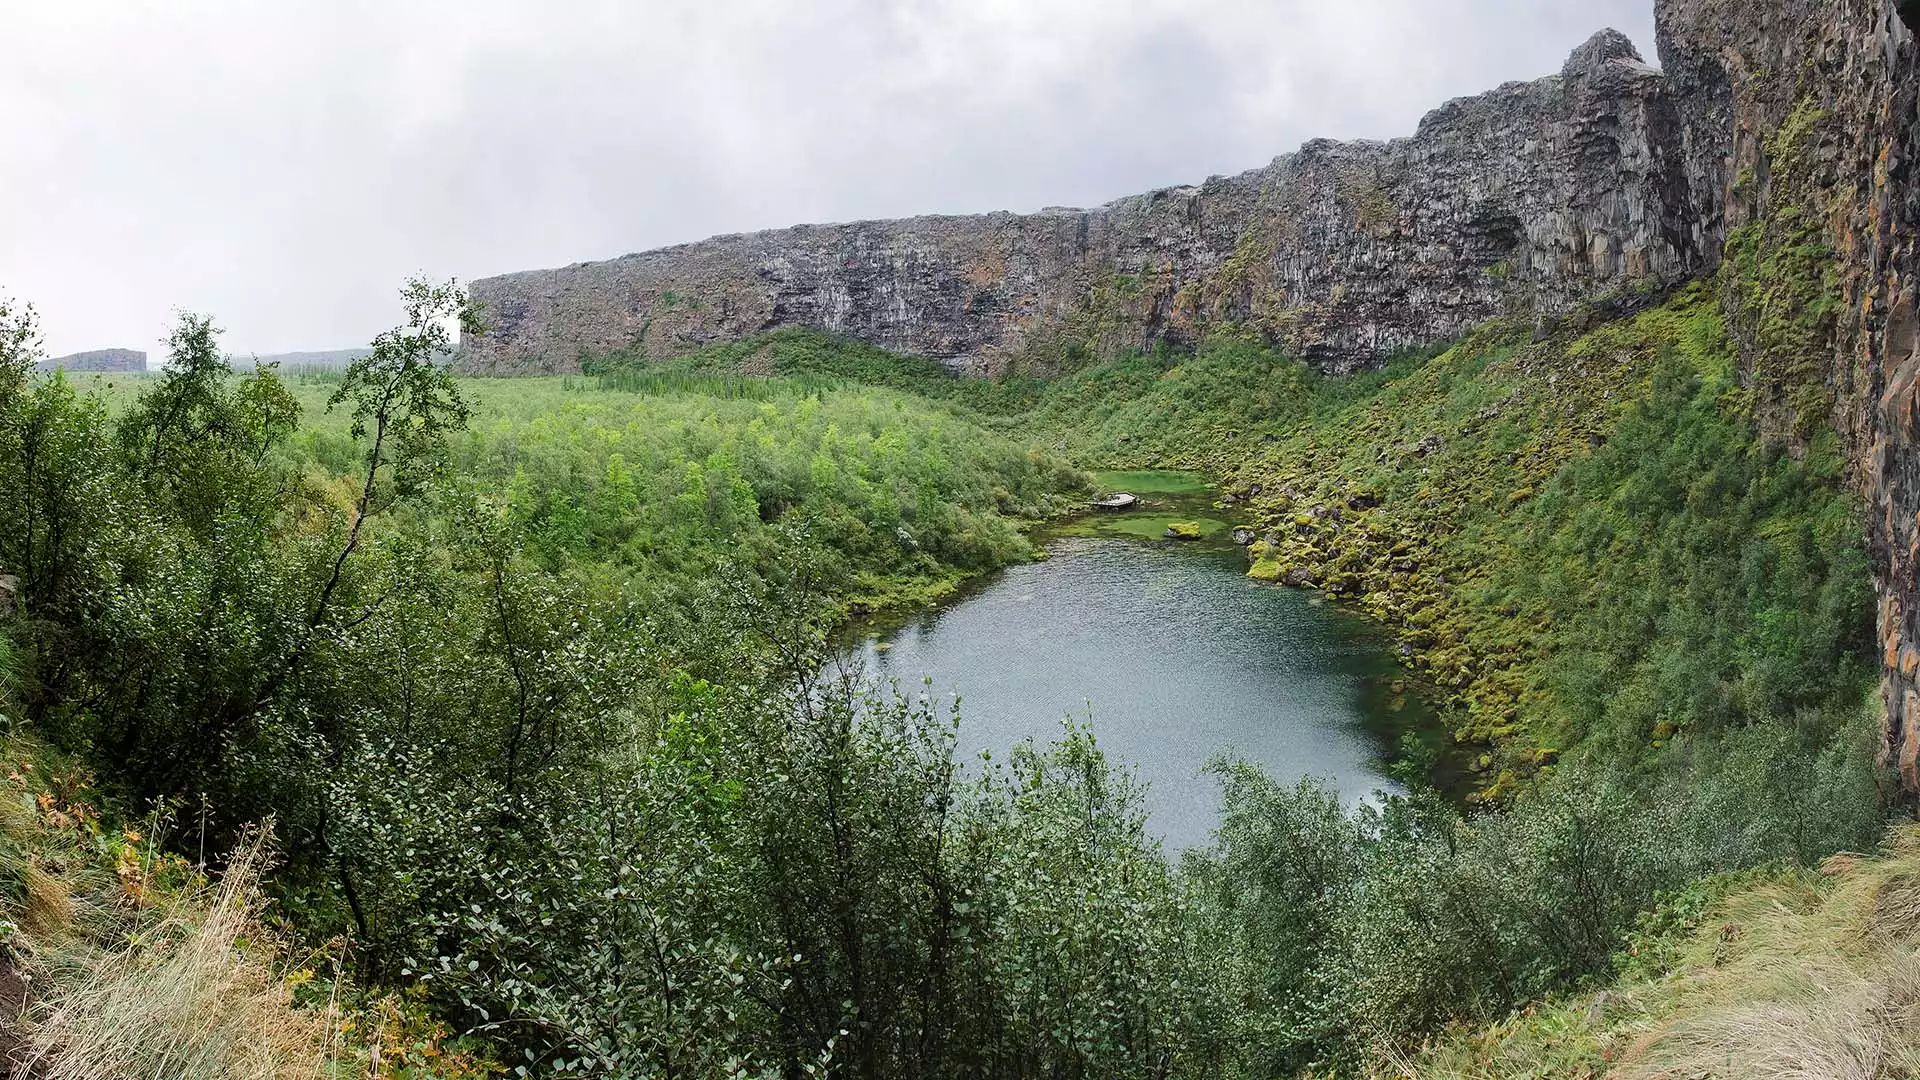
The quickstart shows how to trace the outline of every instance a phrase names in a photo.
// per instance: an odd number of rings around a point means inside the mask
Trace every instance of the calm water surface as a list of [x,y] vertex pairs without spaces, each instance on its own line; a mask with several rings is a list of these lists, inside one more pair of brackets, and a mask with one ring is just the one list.
[[1249,582],[1240,552],[1220,544],[1189,545],[1097,536],[1056,540],[1050,561],[1013,567],[956,604],[869,639],[849,656],[870,678],[896,680],[909,692],[930,676],[935,694],[962,697],[960,751],[969,760],[984,749],[1001,758],[1016,742],[1057,739],[1065,716],[1087,718],[1108,757],[1133,764],[1146,782],[1151,825],[1173,850],[1207,842],[1218,817],[1218,784],[1202,772],[1208,761],[1223,752],[1242,756],[1282,779],[1325,776],[1353,801],[1394,786],[1378,769],[1384,731],[1405,723],[1407,703],[1393,689],[1398,670],[1375,627],[1299,592]]

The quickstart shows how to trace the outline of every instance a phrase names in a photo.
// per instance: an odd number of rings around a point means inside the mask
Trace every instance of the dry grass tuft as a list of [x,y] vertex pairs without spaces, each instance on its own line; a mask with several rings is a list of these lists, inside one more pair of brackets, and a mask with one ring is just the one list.
[[1780,1080],[1873,1080],[1911,1076],[1920,1057],[1920,956],[1913,947],[1920,934],[1920,846],[1912,829],[1892,833],[1884,859],[1852,860],[1825,867],[1825,889],[1804,880],[1775,883],[1730,897],[1717,922],[1721,949],[1696,940],[1677,980],[1664,989],[1672,999],[1664,1019],[1638,1035],[1613,1074],[1624,1080],[1651,1080],[1678,1074]]
[[1912,942],[1920,939],[1920,872],[1899,874],[1889,878],[1881,884],[1875,896],[1873,926],[1876,933],[1900,941]]
[[36,833],[40,826],[40,816],[31,796],[22,789],[17,782],[10,779],[6,785],[0,787],[0,835],[18,842],[25,841]]
[[50,937],[65,933],[74,924],[76,904],[66,884],[49,873],[35,861],[28,861],[21,870],[23,893],[20,915],[20,926],[33,935]]
[[123,949],[86,963],[35,1008],[27,1075],[56,1076],[72,1080],[304,1080],[325,1075],[330,1019],[325,1013],[294,1008],[290,987],[274,973],[261,949],[243,947],[243,942],[269,941],[258,921],[258,884],[265,862],[266,835],[262,832],[241,845],[213,895],[183,895],[170,900],[157,919]]
[[1892,830],[1880,857],[1835,856],[1814,875],[1788,873],[1737,889],[1713,909],[1712,917],[1683,942],[1667,974],[1621,985],[1597,996],[1536,1007],[1485,1029],[1458,1032],[1431,1045],[1417,1061],[1385,1061],[1377,1075],[1430,1080],[1539,1080],[1547,1077],[1622,1080],[1920,1080],[1920,826]]

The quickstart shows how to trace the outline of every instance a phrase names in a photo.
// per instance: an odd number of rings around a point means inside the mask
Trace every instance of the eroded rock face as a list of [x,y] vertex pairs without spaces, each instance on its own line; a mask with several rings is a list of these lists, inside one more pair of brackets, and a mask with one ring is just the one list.
[[864,222],[731,236],[612,260],[475,281],[473,294],[488,304],[492,333],[464,344],[467,366],[478,371],[574,370],[583,356],[630,347],[661,357],[785,325],[807,325],[943,361],[960,370],[988,370],[1011,358],[1078,348],[1103,353],[1160,342],[1191,346],[1223,327],[1247,328],[1331,371],[1352,371],[1395,350],[1453,336],[1494,315],[1520,310],[1556,313],[1599,293],[1689,277],[1706,263],[1691,194],[1681,112],[1662,74],[1647,66],[1626,37],[1609,30],[1577,49],[1559,75],[1448,103],[1425,118],[1415,136],[1386,143],[1316,141],[1253,172],[1123,199],[1096,209]]

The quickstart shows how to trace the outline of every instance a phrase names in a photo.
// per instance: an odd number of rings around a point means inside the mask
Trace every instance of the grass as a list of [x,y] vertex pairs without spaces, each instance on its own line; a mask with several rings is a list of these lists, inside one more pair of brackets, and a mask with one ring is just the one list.
[[261,884],[271,856],[270,832],[258,829],[233,848],[224,873],[212,879],[155,843],[151,821],[132,826],[116,820],[82,769],[34,740],[16,735],[0,738],[0,1007],[0,1074],[39,1080],[278,1080],[365,1077],[374,1080],[477,1080],[500,1070],[426,1017],[421,1001],[354,989],[322,973],[338,962],[334,954],[301,958],[284,948]]
[[267,1079],[328,1076],[337,1012],[328,1004],[297,1009],[283,954],[262,920],[260,879],[269,855],[265,829],[242,841],[217,882],[191,869],[180,857],[162,854],[146,828],[115,823],[82,770],[30,739],[13,735],[0,744],[0,936],[4,944],[0,984],[19,988],[6,994],[18,1015],[0,1017],[0,1041],[17,1076],[82,1079],[241,1077]]
[[1192,472],[1149,470],[1099,472],[1094,474],[1097,488],[1103,492],[1128,492],[1139,495],[1211,496],[1213,486],[1204,475]]
[[120,1080],[127,1077],[242,1078],[293,1080],[326,1075],[334,1019],[329,1011],[293,1007],[293,989],[272,967],[259,918],[259,878],[265,866],[267,834],[261,830],[239,845],[217,887],[175,893],[126,945],[90,961],[58,980],[59,989],[36,1007],[24,1067],[29,1074],[84,1080]]
[[1217,492],[1206,477],[1198,473],[1179,471],[1138,470],[1095,473],[1095,491],[1103,493],[1128,492],[1142,497],[1142,505],[1130,511],[1088,513],[1045,529],[1047,537],[1105,537],[1147,540],[1169,539],[1177,525],[1192,530],[1187,539],[1223,541],[1235,525],[1219,515],[1214,506]]
[[1156,511],[1150,502],[1146,509],[1119,513],[1104,513],[1089,515],[1047,530],[1048,537],[1105,537],[1144,540],[1161,540],[1171,537],[1170,530],[1177,525],[1190,527],[1196,533],[1188,539],[1222,540],[1233,526],[1219,517],[1198,516],[1190,509],[1167,508]]
[[1856,501],[1847,493],[1829,437],[1790,455],[1757,435],[1728,403],[1737,379],[1718,301],[1710,289],[1695,285],[1659,308],[1582,333],[1536,341],[1495,323],[1442,355],[1361,388],[1223,471],[1228,490],[1248,493],[1242,510],[1261,535],[1252,550],[1256,578],[1303,580],[1393,629],[1438,700],[1456,742],[1488,751],[1473,767],[1472,788],[1489,801],[1504,801],[1575,753],[1594,752],[1620,762],[1657,753],[1682,729],[1716,730],[1824,709],[1850,710],[1872,685],[1864,650],[1873,618]]
[[1603,992],[1530,1009],[1484,1031],[1455,1034],[1377,1074],[1431,1080],[1531,1080],[1548,1077],[1653,1080],[1891,1080],[1920,1075],[1920,826],[1894,829],[1878,857],[1834,856],[1818,872],[1778,871],[1731,884],[1723,897],[1678,919],[1675,929],[1641,937],[1629,978]]

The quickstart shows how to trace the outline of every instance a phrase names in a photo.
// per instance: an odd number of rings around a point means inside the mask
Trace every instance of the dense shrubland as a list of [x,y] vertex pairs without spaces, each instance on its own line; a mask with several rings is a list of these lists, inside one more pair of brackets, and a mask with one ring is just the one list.
[[1844,486],[1839,451],[1830,432],[1798,445],[1761,438],[1746,420],[1716,302],[1696,288],[1653,310],[1593,331],[1536,342],[1496,327],[1260,451],[1239,467],[1241,485],[1263,484],[1247,512],[1263,529],[1255,575],[1312,582],[1396,627],[1451,710],[1456,738],[1485,749],[1475,786],[1498,800],[1571,755],[1629,768],[1654,757],[1687,732],[1709,741],[1728,731],[1785,725],[1820,743],[1848,726],[1872,690],[1871,594],[1858,508]]
[[[415,987],[450,1023],[485,1036],[517,1067],[619,1075],[791,1074],[814,1067],[865,1075],[1152,1071],[1186,1053],[1189,1028],[1155,1005],[1170,993],[1171,872],[1146,841],[1138,807],[1086,738],[1016,757],[1003,772],[961,783],[954,769],[950,721],[814,680],[843,604],[884,586],[937,584],[1026,554],[1019,517],[1050,513],[1085,480],[1060,460],[1020,448],[943,409],[879,390],[796,391],[756,402],[611,391],[481,411],[436,363],[450,318],[468,315],[456,290],[410,289],[407,321],[340,378],[289,389],[270,370],[234,377],[206,320],[184,318],[165,373],[114,402],[28,368],[30,348],[9,353],[0,418],[6,568],[20,570],[8,641],[19,657],[18,712],[62,747],[88,758],[121,801],[205,829],[216,852],[271,815],[285,846],[278,910],[305,936],[348,936],[355,977],[374,986]],[[323,390],[337,417],[304,425],[301,391]]]
[[[606,357],[586,377],[504,383],[455,380],[435,365],[449,320],[470,315],[457,289],[414,286],[405,323],[337,379],[228,372],[206,319],[183,317],[164,377],[90,384],[31,374],[32,322],[13,310],[0,326],[0,573],[18,575],[18,611],[0,627],[0,686],[9,713],[92,766],[121,806],[205,828],[214,851],[245,850],[246,826],[272,816],[284,850],[273,910],[303,940],[347,939],[350,980],[431,1012],[516,1070],[612,1076],[1241,1077],[1352,1072],[1399,1058],[1437,1032],[1634,972],[1658,928],[1695,917],[1709,875],[1796,864],[1875,842],[1884,819],[1873,761],[1866,567],[1830,440],[1770,443],[1747,421],[1715,308],[1695,292],[1632,319],[1536,341],[1495,326],[1444,353],[1339,382],[1248,344],[1114,360],[1054,379],[963,384],[930,365],[795,330],[665,363]],[[956,767],[952,716],[818,674],[848,607],[910,601],[1030,553],[1024,527],[1059,511],[1087,482],[1059,451],[1084,464],[1185,464],[1231,475],[1237,509],[1256,530],[1254,575],[1307,581],[1393,625],[1470,761],[1476,810],[1425,790],[1353,808],[1316,781],[1287,786],[1226,760],[1218,843],[1170,863],[1150,838],[1130,775],[1079,728],[989,768]]]
[[1482,1029],[1454,1031],[1403,1069],[1431,1080],[1529,1080],[1546,1077],[1658,1080],[1677,1076],[1868,1077],[1907,1075],[1920,1065],[1920,1027],[1914,1024],[1916,868],[1920,868],[1920,847],[1911,825],[1891,833],[1878,859],[1836,855],[1813,869],[1780,867],[1703,879],[1684,889],[1628,936],[1621,980],[1603,992],[1535,1006]]
[[[1099,418],[1073,440],[1101,455],[1132,448],[1143,462],[1208,466],[1229,476],[1233,503],[1254,532],[1252,576],[1316,586],[1392,626],[1450,729],[1472,801],[1505,809],[1469,817],[1421,798],[1350,813],[1314,784],[1292,791],[1241,770],[1230,771],[1217,859],[1224,910],[1244,920],[1234,952],[1260,978],[1261,1052],[1284,1068],[1414,1037],[1452,1021],[1495,1018],[1522,1002],[1608,978],[1625,935],[1662,897],[1709,873],[1776,863],[1807,865],[1834,851],[1872,847],[1884,816],[1871,645],[1872,598],[1859,516],[1831,433],[1768,439],[1757,431],[1710,291],[1695,287],[1637,316],[1545,333],[1493,325],[1435,358],[1407,358],[1363,379],[1327,384],[1275,358],[1247,364],[1244,346],[1112,362],[1060,381],[1097,396],[1080,415]],[[1185,413],[1174,401],[1227,399],[1237,370],[1258,416],[1294,417],[1266,433],[1229,407]],[[1427,748],[1409,743],[1403,775],[1434,763]],[[1290,387],[1285,403],[1262,402],[1276,386]]]

